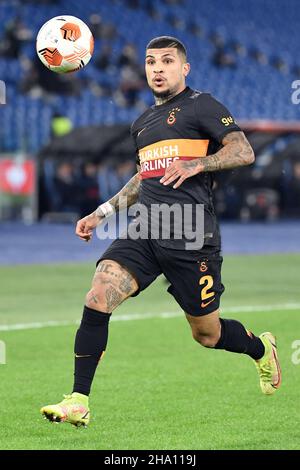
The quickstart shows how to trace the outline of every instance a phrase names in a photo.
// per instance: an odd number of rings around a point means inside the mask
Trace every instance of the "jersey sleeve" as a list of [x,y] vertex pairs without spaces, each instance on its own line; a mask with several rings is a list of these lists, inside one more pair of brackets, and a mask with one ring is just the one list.
[[134,146],[135,150],[136,160],[136,164],[139,165],[140,165],[139,154],[139,152],[136,141],[135,122],[133,122],[130,129],[130,132]]
[[196,115],[199,127],[219,143],[221,143],[226,134],[235,131],[241,131],[240,127],[237,124],[231,114],[226,107],[214,98],[209,93],[204,93],[199,95],[198,99],[196,99],[195,107]]

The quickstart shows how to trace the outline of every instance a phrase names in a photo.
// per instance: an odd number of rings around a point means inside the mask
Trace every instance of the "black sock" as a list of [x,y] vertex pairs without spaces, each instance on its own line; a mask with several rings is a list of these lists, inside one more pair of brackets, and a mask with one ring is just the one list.
[[257,360],[263,357],[265,350],[264,346],[261,340],[252,333],[247,331],[241,323],[235,320],[220,319],[221,325],[221,336],[218,342],[215,346],[215,349],[224,349],[231,352],[242,353],[249,355],[253,359]]
[[108,338],[108,325],[111,314],[100,312],[85,306],[83,311],[83,315],[81,323],[76,335],[74,348],[75,358],[75,362],[74,383],[73,392],[81,393],[85,395],[89,395],[92,382],[98,363],[106,347]]

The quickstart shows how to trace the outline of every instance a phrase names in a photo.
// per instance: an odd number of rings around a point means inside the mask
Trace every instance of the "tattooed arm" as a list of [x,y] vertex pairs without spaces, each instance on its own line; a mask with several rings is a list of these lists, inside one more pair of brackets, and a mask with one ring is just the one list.
[[174,189],[178,188],[184,180],[199,173],[208,171],[211,172],[235,168],[253,163],[255,158],[253,150],[247,139],[242,131],[235,131],[226,135],[222,142],[223,146],[219,151],[212,155],[187,161],[181,160],[173,161],[166,171],[164,177],[159,181],[165,185],[171,184],[174,180],[178,180],[173,186]]
[[225,136],[222,142],[223,148],[216,153],[212,155],[202,158],[200,163],[204,166],[202,171],[217,171],[225,169],[230,169],[246,165],[253,163],[255,158],[253,150],[243,132],[239,131],[229,133]]
[[132,205],[137,201],[140,187],[140,174],[139,176],[140,167],[136,166],[138,171],[120,191],[108,201],[97,208],[94,212],[79,220],[76,226],[76,233],[83,241],[89,241],[92,237],[93,229],[102,222],[107,214],[106,210],[113,212],[117,212]]
[[[138,171],[120,191],[108,201],[114,209],[115,212],[119,211],[134,204],[137,201],[139,192],[140,184],[140,176],[139,172],[141,167],[137,166]],[[106,216],[101,209],[101,205],[95,211],[98,216]]]

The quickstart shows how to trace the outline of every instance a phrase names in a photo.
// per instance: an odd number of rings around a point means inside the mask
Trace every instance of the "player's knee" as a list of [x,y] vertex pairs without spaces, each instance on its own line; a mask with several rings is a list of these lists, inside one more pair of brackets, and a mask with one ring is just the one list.
[[203,332],[199,330],[193,330],[192,334],[195,341],[196,341],[203,346],[207,348],[214,348],[217,343],[219,339],[219,335],[213,332]]
[[97,273],[97,278],[96,282],[94,281],[91,290],[87,293],[85,303],[86,306],[95,310],[106,313],[110,313],[124,300],[121,294],[114,286],[107,277],[106,273]]
[[97,288],[92,287],[88,293],[87,293],[85,301],[85,305],[90,308],[96,310],[106,313],[110,313],[107,308],[107,304],[105,300],[105,293],[104,286],[102,289],[100,286]]

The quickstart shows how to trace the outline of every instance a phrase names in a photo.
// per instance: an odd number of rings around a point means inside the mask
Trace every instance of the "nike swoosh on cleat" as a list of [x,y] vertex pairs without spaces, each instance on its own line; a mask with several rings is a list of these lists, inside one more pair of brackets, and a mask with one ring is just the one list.
[[75,358],[80,358],[91,357],[91,355],[81,355],[75,354]]
[[274,388],[278,388],[281,383],[281,370],[278,358],[277,359],[277,354],[273,352],[274,358],[276,363],[278,374],[278,379],[276,383],[272,384],[272,385]]
[[86,419],[88,417],[89,413],[89,412],[88,410],[84,416],[82,416],[82,419]]
[[207,302],[206,303],[204,302],[201,303],[201,308],[205,308],[207,306],[212,302],[215,300],[215,296],[214,298]]

